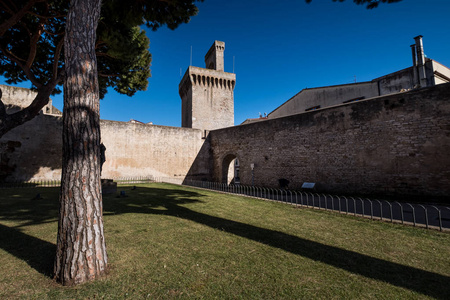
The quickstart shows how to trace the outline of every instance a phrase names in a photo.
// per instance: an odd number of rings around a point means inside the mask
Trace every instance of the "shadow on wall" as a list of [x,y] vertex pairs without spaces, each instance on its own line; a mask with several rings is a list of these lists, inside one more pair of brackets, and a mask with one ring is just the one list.
[[[139,187],[135,189],[125,187],[128,198],[117,198],[113,196],[108,196],[104,198],[105,217],[110,218],[123,214],[143,214],[164,215],[186,220],[243,238],[281,249],[296,255],[329,265],[354,274],[381,281],[438,299],[446,299],[450,293],[449,277],[444,275],[431,272],[385,260],[360,253],[328,245],[284,232],[256,226],[196,211],[194,204],[202,202],[204,195],[200,192],[188,191],[176,188],[155,188]],[[1,236],[7,237],[0,239],[0,248],[20,259],[27,261],[29,266],[48,276],[52,263],[52,258],[54,254],[54,245],[48,242],[23,233],[20,228],[16,228],[0,225]],[[49,222],[56,222],[57,196],[47,196],[32,208],[32,204],[23,194],[20,198],[2,195],[0,203],[0,220],[15,221],[24,224],[39,224]],[[57,193],[57,188],[46,188],[51,193]],[[46,258],[38,257],[37,253],[46,253]],[[33,216],[34,211],[40,214],[40,219]]]
[[210,135],[208,134],[204,141],[204,142],[185,177],[183,184],[188,180],[193,180],[212,181],[212,170],[213,164],[211,147],[210,142]]
[[15,165],[11,164],[10,162],[12,154],[12,153],[16,152],[14,151],[21,146],[21,142],[15,141],[10,140],[8,141],[0,141],[0,182],[4,181],[6,177],[12,173],[15,169]]
[[[50,180],[61,180],[61,175],[63,152],[63,118],[59,116],[46,115],[40,114],[30,121],[12,130],[3,136],[0,140],[0,150],[2,150],[0,158],[0,180],[9,181]],[[96,147],[90,142],[83,144],[81,142],[86,140],[85,136],[92,140],[99,134],[96,129],[99,124],[93,124],[99,121],[97,113],[93,111],[88,107],[81,106],[77,106],[70,109],[76,112],[78,117],[73,119],[70,125],[74,128],[79,128],[73,132],[72,140],[68,139],[66,151],[67,159],[82,157],[89,157],[94,153],[100,154],[100,144]]]
[[52,180],[60,180],[61,176],[62,142],[62,117],[41,114],[30,121],[12,130],[3,136],[0,140],[0,181],[27,181],[33,178],[36,179],[48,179],[48,174],[51,174]]

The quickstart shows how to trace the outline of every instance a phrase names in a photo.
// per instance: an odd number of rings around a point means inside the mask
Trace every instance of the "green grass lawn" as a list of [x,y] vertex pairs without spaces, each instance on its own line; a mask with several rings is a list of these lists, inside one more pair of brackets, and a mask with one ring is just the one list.
[[[75,287],[63,287],[53,282],[51,277],[57,229],[58,188],[12,189],[0,189],[0,299],[99,299],[165,299],[169,298],[200,299],[420,299],[428,298],[450,299],[450,234],[341,215],[335,213],[294,207],[289,205],[166,184],[141,184],[133,191],[130,186],[121,186],[117,189],[125,191],[128,197],[119,198],[114,195],[104,196],[104,222],[110,270],[106,278]],[[33,199],[39,193],[43,199]]]

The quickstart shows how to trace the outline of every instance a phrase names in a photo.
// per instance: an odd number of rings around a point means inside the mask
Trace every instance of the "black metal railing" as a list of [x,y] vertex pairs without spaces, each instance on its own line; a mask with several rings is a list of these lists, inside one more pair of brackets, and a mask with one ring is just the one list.
[[[408,224],[414,226],[423,226],[427,228],[435,228],[441,230],[450,229],[450,207],[442,205],[425,204],[411,203],[373,199],[359,197],[343,196],[303,191],[270,188],[240,185],[231,185],[222,183],[202,181],[185,180],[183,184],[190,186],[223,192],[242,195],[286,203],[297,206],[333,211],[349,215],[357,216],[404,224]],[[157,180],[165,182],[163,178]]]
[[58,187],[62,184],[60,180],[32,180],[30,181],[16,181],[4,182],[0,182],[0,189],[5,188],[25,188],[46,187]]
[[[157,182],[161,182],[195,187],[222,192],[281,202],[297,206],[337,212],[344,214],[404,224],[415,226],[422,226],[426,228],[433,228],[441,230],[450,230],[450,207],[444,205],[430,204],[409,203],[401,201],[390,201],[360,197],[344,196],[319,193],[311,191],[303,191],[262,187],[241,185],[233,185],[215,182],[192,180],[184,180],[180,178],[145,176],[140,177],[127,177],[113,178],[113,180],[119,184],[135,184]],[[0,183],[0,188],[23,188],[46,187],[59,187],[61,182],[57,180],[33,180],[29,181],[6,182]]]
[[[60,187],[62,181],[58,180],[31,180],[29,181],[18,181],[0,182],[0,188],[24,188],[45,187]],[[155,178],[152,176],[141,176],[139,177],[126,177],[110,178],[115,182],[119,184],[134,184],[154,182]]]
[[152,175],[148,176],[132,177],[124,177],[112,178],[114,182],[117,182],[117,184],[134,184],[147,183],[154,182],[155,180],[154,176],[150,176]]

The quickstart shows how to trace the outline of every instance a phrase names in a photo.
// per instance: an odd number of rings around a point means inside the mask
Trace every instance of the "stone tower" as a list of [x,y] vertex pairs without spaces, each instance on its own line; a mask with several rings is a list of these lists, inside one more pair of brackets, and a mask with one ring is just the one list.
[[224,72],[224,55],[225,43],[220,41],[215,41],[205,56],[205,60],[206,68],[202,68],[190,66],[186,72],[179,85],[179,93],[182,100],[182,127],[195,128],[203,130],[211,130],[233,126],[234,124],[234,98],[233,94],[236,78],[235,74]]

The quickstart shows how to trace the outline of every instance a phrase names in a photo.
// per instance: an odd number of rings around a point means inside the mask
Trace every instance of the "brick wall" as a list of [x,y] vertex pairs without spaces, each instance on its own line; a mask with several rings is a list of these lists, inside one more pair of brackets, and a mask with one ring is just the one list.
[[450,85],[447,84],[417,91],[388,96],[267,121],[212,131],[210,135],[213,154],[214,176],[215,180],[222,180],[224,169],[223,160],[231,155],[235,155],[240,161],[241,184],[251,184],[252,178],[250,164],[254,164],[254,185],[278,187],[278,179],[284,178],[290,181],[290,188],[300,187],[303,182],[316,182],[321,191],[337,192],[430,195],[450,196],[450,156],[447,151],[450,147]]

